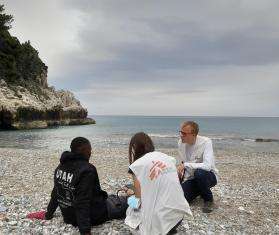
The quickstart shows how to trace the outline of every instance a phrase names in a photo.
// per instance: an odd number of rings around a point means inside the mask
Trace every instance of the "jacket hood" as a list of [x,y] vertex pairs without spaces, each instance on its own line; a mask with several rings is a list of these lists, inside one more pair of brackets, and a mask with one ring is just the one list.
[[63,164],[69,161],[83,160],[89,162],[89,158],[87,156],[80,154],[73,153],[73,152],[66,151],[64,152],[63,152],[60,159],[60,163]]

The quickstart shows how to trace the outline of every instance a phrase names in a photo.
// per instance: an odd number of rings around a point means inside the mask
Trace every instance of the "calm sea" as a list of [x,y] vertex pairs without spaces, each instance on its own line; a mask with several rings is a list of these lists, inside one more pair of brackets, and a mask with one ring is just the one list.
[[[119,147],[128,148],[128,144],[131,137],[135,132],[143,131],[149,134],[155,142],[157,148],[176,148],[180,123],[186,120],[193,120],[200,124],[200,134],[208,136],[212,138],[215,149],[225,150],[226,149],[230,150],[258,152],[270,152],[279,153],[279,118],[241,117],[183,117],[161,116],[93,116],[97,123],[96,125],[59,127],[48,129],[16,131],[0,131],[0,147],[35,149],[42,148],[52,150],[61,150],[68,149],[71,139],[77,136],[83,136],[89,139],[92,143],[92,147],[111,148]],[[260,138],[267,142],[256,142]]]

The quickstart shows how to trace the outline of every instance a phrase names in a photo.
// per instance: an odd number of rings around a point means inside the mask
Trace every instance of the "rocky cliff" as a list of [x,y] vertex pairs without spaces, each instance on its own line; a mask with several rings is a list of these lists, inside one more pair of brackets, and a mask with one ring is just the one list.
[[57,91],[52,87],[48,87],[47,76],[47,66],[41,60],[37,51],[31,45],[29,41],[21,44],[16,37],[12,37],[8,31],[12,20],[12,16],[3,13],[4,9],[3,5],[0,5],[0,129],[19,129],[42,128],[59,125],[71,125],[92,124],[96,122],[93,119],[87,118],[87,111],[74,96],[71,92],[62,90]]
[[32,90],[22,86],[14,85],[9,85],[4,79],[0,79],[0,129],[21,129],[42,128],[46,128],[50,126],[65,125],[70,125],[93,124],[95,121],[87,117],[87,110],[81,106],[80,102],[76,99],[72,93],[68,91],[57,91],[52,87],[37,87],[37,93],[33,93]]

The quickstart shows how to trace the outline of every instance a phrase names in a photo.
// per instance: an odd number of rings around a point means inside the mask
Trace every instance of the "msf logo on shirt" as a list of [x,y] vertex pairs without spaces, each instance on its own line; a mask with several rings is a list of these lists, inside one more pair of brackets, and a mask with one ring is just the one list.
[[167,167],[166,164],[160,161],[152,161],[153,166],[151,167],[149,177],[152,180],[157,179],[160,174],[162,174],[163,170],[164,172]]

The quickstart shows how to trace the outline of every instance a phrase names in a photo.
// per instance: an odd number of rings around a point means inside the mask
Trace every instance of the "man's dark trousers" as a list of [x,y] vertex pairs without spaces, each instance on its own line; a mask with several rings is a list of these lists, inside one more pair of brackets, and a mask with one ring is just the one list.
[[213,201],[213,196],[211,191],[210,188],[215,186],[217,184],[217,180],[215,175],[212,171],[208,171],[201,169],[196,169],[194,173],[194,178],[188,180],[181,184],[184,192],[184,195],[187,201],[190,202],[198,196],[200,195],[204,200],[205,201]]

